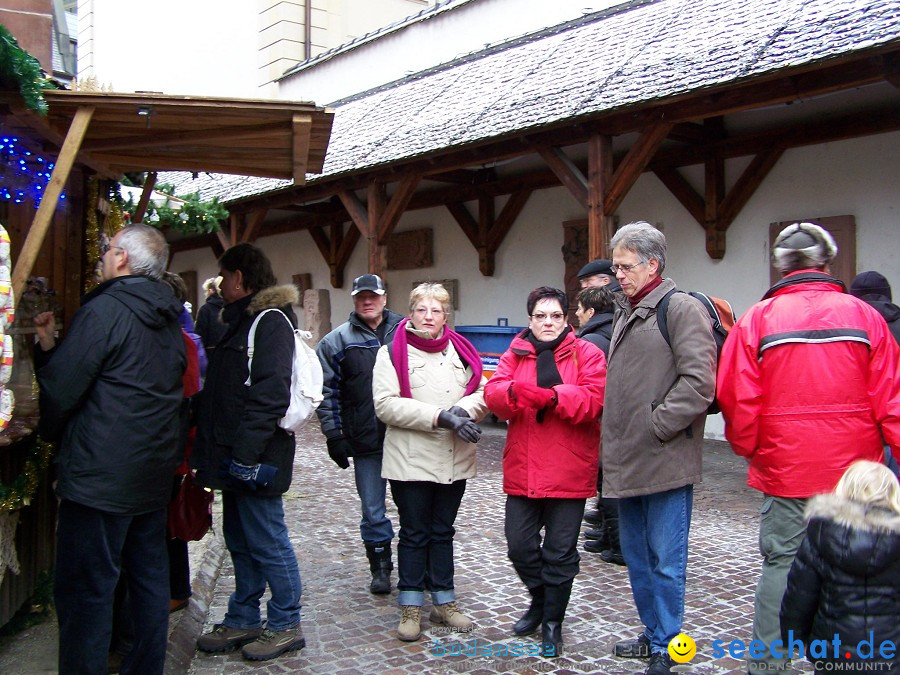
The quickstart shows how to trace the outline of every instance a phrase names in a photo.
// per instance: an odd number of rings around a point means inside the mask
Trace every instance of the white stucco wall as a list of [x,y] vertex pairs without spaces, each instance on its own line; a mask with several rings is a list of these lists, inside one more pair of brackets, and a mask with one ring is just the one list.
[[[768,223],[809,217],[851,214],[857,219],[857,270],[876,269],[883,273],[900,296],[900,195],[895,178],[900,174],[900,132],[787,151],[728,230],[726,257],[718,262],[706,256],[703,231],[654,175],[645,172],[625,199],[618,213],[621,224],[640,219],[662,224],[669,244],[667,274],[683,288],[701,290],[730,300],[739,314],[760,298],[769,286]],[[538,285],[562,285],[562,221],[585,217],[573,198],[562,187],[534,193],[497,253],[495,277],[484,277],[479,273],[477,254],[445,208],[409,212],[402,218],[397,231],[427,227],[434,228],[434,268],[385,272],[391,308],[404,314],[411,282],[422,279],[459,279],[460,306],[454,318],[456,324],[496,324],[497,317],[508,317],[510,325],[524,325],[526,292]],[[281,282],[289,282],[293,273],[311,272],[315,288],[329,288],[334,326],[342,322],[353,307],[348,293],[353,277],[366,271],[367,257],[364,242],[358,244],[345,271],[345,289],[331,289],[326,265],[306,232],[262,238],[256,243],[270,255]],[[207,250],[176,254],[171,269],[178,271],[196,269],[200,281],[216,273],[212,252]],[[722,425],[718,416],[707,421],[707,435],[722,438]],[[728,164],[728,177],[733,182],[746,159]],[[688,172],[696,180],[696,168]]]

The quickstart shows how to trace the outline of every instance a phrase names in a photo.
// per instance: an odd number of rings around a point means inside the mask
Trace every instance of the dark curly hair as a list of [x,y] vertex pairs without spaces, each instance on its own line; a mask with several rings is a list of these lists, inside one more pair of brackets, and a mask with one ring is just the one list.
[[241,271],[244,285],[248,291],[256,292],[277,284],[277,279],[274,274],[269,260],[259,248],[247,243],[240,243],[228,249],[218,260],[219,266],[231,272]]

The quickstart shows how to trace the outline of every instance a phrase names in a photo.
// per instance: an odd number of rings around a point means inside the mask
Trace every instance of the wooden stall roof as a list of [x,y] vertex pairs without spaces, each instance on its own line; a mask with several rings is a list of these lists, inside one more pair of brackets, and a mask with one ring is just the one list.
[[296,184],[304,184],[306,173],[318,173],[322,171],[333,119],[333,111],[307,103],[287,101],[176,96],[145,93],[128,94],[72,91],[46,91],[49,114],[44,118],[7,99],[12,115],[18,124],[61,146],[79,110],[93,110],[76,159],[110,178],[126,172],[176,170],[217,172],[294,180]]

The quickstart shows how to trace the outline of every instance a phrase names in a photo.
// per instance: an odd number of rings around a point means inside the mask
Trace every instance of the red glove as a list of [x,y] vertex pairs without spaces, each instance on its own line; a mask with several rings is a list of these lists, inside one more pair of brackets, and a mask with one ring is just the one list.
[[520,406],[541,410],[556,402],[556,395],[553,389],[544,388],[537,385],[526,382],[516,381],[513,387],[513,395],[517,400]]

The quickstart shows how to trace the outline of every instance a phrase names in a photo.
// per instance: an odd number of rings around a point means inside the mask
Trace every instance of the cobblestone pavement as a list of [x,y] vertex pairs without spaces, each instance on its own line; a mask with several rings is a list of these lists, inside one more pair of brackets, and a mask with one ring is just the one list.
[[[206,675],[249,672],[368,673],[391,674],[430,672],[523,673],[642,673],[647,662],[612,657],[613,642],[634,636],[640,628],[625,569],[601,561],[597,555],[582,552],[581,571],[577,577],[564,626],[565,656],[551,661],[527,654],[539,644],[535,637],[515,638],[509,627],[528,606],[528,597],[505,555],[500,459],[506,430],[502,424],[489,426],[479,446],[479,477],[469,481],[456,524],[456,592],[461,609],[477,623],[471,634],[440,635],[427,621],[428,605],[423,609],[423,638],[417,643],[403,643],[394,636],[399,619],[395,588],[390,596],[373,596],[366,591],[370,576],[358,529],[358,503],[351,470],[341,471],[329,460],[318,426],[312,423],[299,434],[293,486],[284,498],[287,521],[300,566],[303,584],[302,624],[307,648],[261,664],[244,661],[239,652],[215,655],[193,651],[196,635],[222,620],[234,581],[232,564],[220,540],[209,546],[202,574],[207,574],[206,583],[195,584],[195,595],[186,614],[172,634],[167,671]],[[696,487],[692,525],[684,631],[697,642],[697,656],[680,671],[707,674],[742,672],[740,661],[729,658],[712,659],[712,640],[750,639],[754,589],[760,562],[756,544],[760,495],[745,485],[745,463],[722,442],[708,441],[704,451],[704,483]],[[397,515],[392,503],[388,513],[397,527]],[[526,653],[513,657],[500,649]]]

